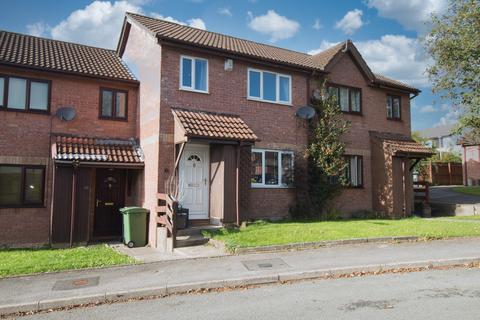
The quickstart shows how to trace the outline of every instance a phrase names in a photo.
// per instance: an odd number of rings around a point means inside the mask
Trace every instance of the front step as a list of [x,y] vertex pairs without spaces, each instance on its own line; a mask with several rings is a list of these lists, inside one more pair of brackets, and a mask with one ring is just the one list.
[[210,240],[202,235],[202,231],[207,230],[217,230],[221,228],[221,226],[215,226],[209,225],[207,226],[199,226],[183,229],[177,230],[177,239],[176,237],[177,242],[176,247],[182,247],[197,246],[206,244]]

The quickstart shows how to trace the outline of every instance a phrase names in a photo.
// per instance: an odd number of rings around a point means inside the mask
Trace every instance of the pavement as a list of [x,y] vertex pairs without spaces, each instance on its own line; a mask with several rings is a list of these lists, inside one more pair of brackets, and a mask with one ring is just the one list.
[[234,319],[238,320],[251,319],[273,320],[284,319],[347,319],[356,320],[389,319],[393,320],[408,319],[442,320],[459,319],[478,319],[480,312],[480,269],[469,269],[459,268],[447,270],[433,270],[422,272],[399,274],[387,274],[352,278],[306,281],[286,284],[263,286],[246,290],[234,290],[196,295],[175,295],[161,299],[154,299],[74,309],[58,312],[44,313],[26,317],[21,320],[80,320],[87,319],[110,320],[133,320],[168,319],[186,320],[197,319]]
[[365,271],[373,272],[398,268],[436,266],[468,263],[480,261],[479,238],[462,238],[458,239],[422,242],[388,243],[371,243],[330,247],[310,250],[227,256],[221,257],[169,261],[136,265],[55,273],[0,279],[0,314],[8,314],[16,312],[42,310],[88,303],[116,301],[145,296],[158,296],[195,291],[199,289],[233,287],[281,282],[290,280],[307,279]]

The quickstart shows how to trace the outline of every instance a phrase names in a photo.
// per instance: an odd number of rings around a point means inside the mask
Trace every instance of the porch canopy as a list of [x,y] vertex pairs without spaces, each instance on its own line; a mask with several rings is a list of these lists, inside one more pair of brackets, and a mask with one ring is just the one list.
[[435,153],[431,149],[415,141],[410,137],[405,135],[393,133],[377,132],[370,132],[372,138],[377,140],[383,144],[384,151],[390,155],[405,158],[416,159],[420,159],[430,157]]
[[235,115],[195,110],[191,110],[176,108],[171,109],[175,119],[174,139],[176,144],[183,143],[191,139],[218,140],[247,143],[252,144],[259,139],[253,131],[239,116]]
[[75,163],[83,165],[87,165],[116,167],[143,168],[144,164],[144,160],[143,153],[140,147],[133,138],[127,139],[92,138],[68,135],[57,135],[52,144],[52,156],[56,163]]

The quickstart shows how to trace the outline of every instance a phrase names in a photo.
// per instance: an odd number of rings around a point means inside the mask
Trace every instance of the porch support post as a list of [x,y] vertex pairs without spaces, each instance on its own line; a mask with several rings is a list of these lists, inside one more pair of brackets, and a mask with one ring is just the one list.
[[186,142],[182,142],[180,146],[180,148],[175,160],[174,169],[174,171],[175,173],[177,168],[182,155],[186,144]]
[[73,237],[74,227],[75,217],[75,213],[76,207],[75,209],[76,201],[76,180],[78,163],[73,162],[72,177],[71,201],[71,210],[70,237],[70,247],[74,246],[73,245]]
[[236,220],[237,226],[240,226],[240,220],[239,201],[239,176],[240,156],[240,152],[241,144],[240,142],[236,148],[236,196]]

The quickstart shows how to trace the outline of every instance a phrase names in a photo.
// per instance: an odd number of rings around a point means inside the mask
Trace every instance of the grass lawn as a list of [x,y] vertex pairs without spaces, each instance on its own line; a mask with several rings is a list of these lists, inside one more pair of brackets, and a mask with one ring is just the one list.
[[480,236],[480,223],[474,223],[444,220],[429,220],[418,218],[409,218],[401,220],[354,220],[310,222],[280,222],[276,223],[262,222],[257,222],[239,230],[229,230],[223,229],[207,234],[214,239],[223,241],[229,250],[240,247],[249,247],[295,243],[358,238],[367,238],[391,236],[417,236],[432,239],[467,236]]
[[454,216],[448,217],[449,219],[462,220],[480,220],[480,215],[476,215],[474,216]]
[[107,266],[136,263],[134,259],[117,252],[105,245],[97,245],[93,246],[65,249],[10,249],[0,250],[0,277],[46,272]]
[[452,189],[453,191],[457,192],[471,195],[480,196],[480,187],[476,186],[478,187],[456,187]]

